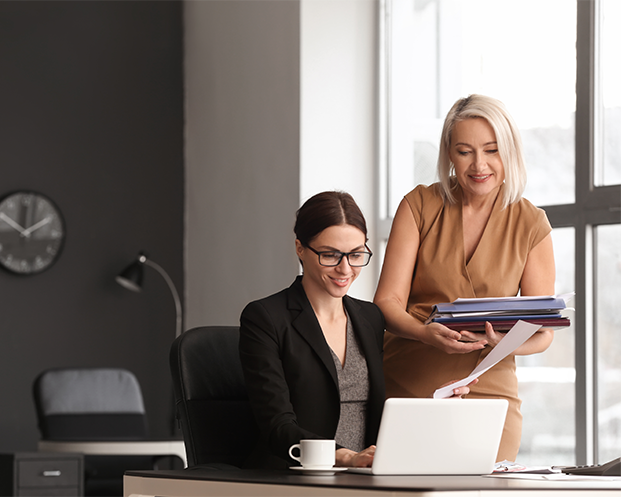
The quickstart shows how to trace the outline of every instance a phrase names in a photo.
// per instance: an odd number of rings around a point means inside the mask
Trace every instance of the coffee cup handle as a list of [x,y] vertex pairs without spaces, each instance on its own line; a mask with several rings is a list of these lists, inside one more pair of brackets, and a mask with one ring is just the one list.
[[292,451],[294,450],[292,449],[298,448],[300,451],[300,456],[301,454],[301,444],[295,444],[291,446],[289,450],[289,455],[291,458],[296,460],[300,462],[301,464],[301,457],[297,457],[293,455]]

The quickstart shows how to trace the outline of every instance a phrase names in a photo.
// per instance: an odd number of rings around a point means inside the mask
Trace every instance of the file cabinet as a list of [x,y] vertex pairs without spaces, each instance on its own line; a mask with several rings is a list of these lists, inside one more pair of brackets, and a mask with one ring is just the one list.
[[60,496],[83,496],[83,479],[84,463],[82,454],[64,453],[30,452],[19,452],[11,454],[0,454],[0,496],[25,496],[29,497]]

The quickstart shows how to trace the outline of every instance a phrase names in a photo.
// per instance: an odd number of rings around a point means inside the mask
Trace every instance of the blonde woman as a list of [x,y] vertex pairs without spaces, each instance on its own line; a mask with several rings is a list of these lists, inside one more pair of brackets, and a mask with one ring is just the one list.
[[[438,323],[424,324],[434,304],[462,298],[554,294],[555,269],[550,225],[544,212],[521,197],[527,179],[519,132],[512,118],[500,101],[481,95],[472,95],[456,102],[446,117],[442,133],[438,163],[439,182],[428,186],[420,185],[405,196],[398,208],[393,223],[380,279],[374,300],[385,316],[387,333],[385,338],[384,357],[387,397],[428,397],[438,385],[455,378],[467,376],[503,337],[488,322],[485,334],[455,331]],[[515,461],[519,449],[522,421],[514,355],[510,355],[481,377],[479,383],[471,388],[470,398],[505,398],[510,402],[498,459]],[[516,356],[545,351],[553,340],[553,330],[542,329],[515,351]],[[486,420],[459,420],[466,426],[476,426]]]

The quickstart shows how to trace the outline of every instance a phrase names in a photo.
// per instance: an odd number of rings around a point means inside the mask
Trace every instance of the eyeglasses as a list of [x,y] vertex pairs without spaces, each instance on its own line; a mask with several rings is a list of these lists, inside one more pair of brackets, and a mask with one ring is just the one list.
[[320,252],[309,246],[308,247],[311,251],[318,255],[319,259],[319,264],[326,267],[334,267],[339,265],[344,257],[346,257],[348,262],[351,267],[362,267],[368,265],[373,254],[365,244],[365,248],[369,251],[358,251],[346,253],[335,251],[324,251]]

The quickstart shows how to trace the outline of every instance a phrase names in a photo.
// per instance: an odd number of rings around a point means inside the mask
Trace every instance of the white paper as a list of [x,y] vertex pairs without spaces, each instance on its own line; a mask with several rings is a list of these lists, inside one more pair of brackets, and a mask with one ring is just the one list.
[[560,298],[567,304],[574,296],[576,292],[568,292],[570,293],[552,295],[542,296],[526,296],[504,297],[478,298],[458,298],[452,302],[455,303],[466,303],[475,302],[479,303],[486,302],[509,302],[514,301],[537,300]]
[[484,373],[515,350],[533,335],[541,326],[519,320],[506,335],[471,373],[468,377],[444,387],[437,389],[432,397],[438,399],[451,397],[455,388],[467,385]]
[[[574,475],[561,473],[547,474],[526,473],[514,472],[500,472],[486,475],[482,475],[483,477],[502,478],[516,479],[537,480],[560,481],[614,481],[621,480],[621,477],[617,476],[600,476]],[[600,488],[612,488],[611,487],[604,487],[597,487]]]
[[[508,316],[512,317],[516,316],[516,310],[512,309],[511,310],[493,311],[467,312],[459,312],[447,313],[450,315],[448,317],[458,318],[463,317],[475,317],[482,316],[480,317],[495,316]],[[527,310],[529,311],[521,311],[523,316],[526,312],[530,315],[537,315],[543,317],[543,318],[548,317],[545,313],[540,313],[542,312]],[[450,323],[441,323],[444,324],[450,328]],[[445,315],[438,315],[443,317]]]

